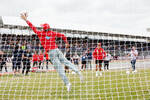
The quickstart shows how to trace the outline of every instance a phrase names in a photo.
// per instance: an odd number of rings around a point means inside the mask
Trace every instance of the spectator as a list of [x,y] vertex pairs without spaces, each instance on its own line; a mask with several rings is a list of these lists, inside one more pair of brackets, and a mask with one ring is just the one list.
[[105,69],[109,70],[109,62],[110,62],[112,57],[109,53],[107,50],[106,55],[104,62],[104,69],[107,70]]
[[[79,67],[79,62],[80,58],[77,53],[76,51],[74,57],[73,55],[73,60],[74,64],[78,66]],[[79,69],[80,69],[81,68],[79,68]]]
[[48,69],[49,61],[51,63],[50,59],[49,58],[47,51],[45,54],[46,60],[46,68],[48,71],[49,67]]
[[85,61],[87,60],[86,53],[83,53],[82,57],[81,58],[82,63],[81,68],[82,72],[84,70],[85,72],[87,62]]
[[0,52],[0,71],[1,73],[4,66],[5,68],[6,73],[7,71],[7,66],[6,65],[7,57],[6,53],[5,53],[1,51]]
[[136,73],[137,71],[135,68],[136,60],[138,55],[138,51],[136,50],[135,46],[132,46],[132,48],[129,54],[127,55],[130,56],[131,56],[131,61],[132,69],[132,73]]
[[32,55],[33,62],[33,66],[34,68],[36,64],[36,68],[38,65],[38,55],[36,49],[33,56]]
[[92,70],[92,51],[91,53],[89,49],[86,54],[87,58],[87,64],[89,65],[89,69]]
[[30,43],[27,44],[27,49],[31,49],[30,50],[32,49],[32,44]]
[[29,70],[30,72],[31,65],[30,61],[32,60],[32,55],[30,51],[30,49],[26,49],[23,54],[23,65],[22,74],[24,74],[25,69],[26,71],[25,75],[28,75]]
[[20,48],[17,44],[15,47],[15,50],[13,52],[13,58],[12,62],[13,64],[13,68],[12,68],[14,72],[15,76],[17,73],[20,73],[21,65],[22,60],[23,52],[21,49],[21,46]]
[[[72,62],[72,57],[71,52],[69,48],[67,48],[66,51],[65,56],[67,59],[68,60]],[[68,72],[69,74],[69,69],[66,65],[65,67],[65,73]]]
[[78,55],[76,51],[73,57],[73,61],[75,65],[79,65],[79,61],[80,57]]
[[26,48],[26,42],[24,42],[21,47],[21,48],[24,52]]
[[[44,63],[44,55],[42,51],[40,51],[38,56],[38,62],[39,62],[39,69],[41,69],[41,67],[42,67],[43,70],[43,63]],[[42,66],[41,66],[42,65]]]

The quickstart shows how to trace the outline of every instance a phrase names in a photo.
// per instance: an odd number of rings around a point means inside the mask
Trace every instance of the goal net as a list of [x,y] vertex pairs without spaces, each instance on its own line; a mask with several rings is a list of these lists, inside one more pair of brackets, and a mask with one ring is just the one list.
[[[0,99],[3,100],[54,100],[92,100],[150,100],[150,37],[142,36],[119,34],[96,32],[83,31],[77,30],[55,29],[51,29],[52,31],[61,33],[65,35],[70,45],[69,48],[66,48],[64,40],[60,37],[55,37],[58,48],[69,61],[75,65],[78,70],[82,73],[84,81],[82,82],[80,81],[80,77],[73,71],[63,64],[57,66],[62,66],[65,70],[65,74],[71,84],[70,91],[67,91],[67,88],[55,67],[50,57],[50,52],[46,53],[37,35],[28,27],[8,25],[5,25],[0,27],[0,94]],[[100,43],[102,45],[99,47]],[[27,74],[26,72],[29,70]]]

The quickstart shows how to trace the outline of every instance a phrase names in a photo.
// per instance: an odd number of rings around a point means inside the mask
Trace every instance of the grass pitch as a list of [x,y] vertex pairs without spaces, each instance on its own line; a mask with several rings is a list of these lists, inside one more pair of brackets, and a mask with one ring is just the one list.
[[146,100],[150,100],[150,69],[139,69],[137,73],[135,74],[131,74],[127,75],[125,70],[117,70],[105,71],[103,72],[103,76],[96,77],[95,74],[95,70],[93,71],[88,71],[82,72],[85,80],[84,83],[80,83],[79,77],[77,75],[71,74],[67,74],[67,75],[69,79],[72,84],[72,88],[70,92],[67,92],[65,87],[62,81],[58,75],[57,72],[37,73],[32,73],[31,72],[29,76],[16,76],[10,75],[0,76],[0,99],[3,100],[67,100],[65,99],[72,100]]

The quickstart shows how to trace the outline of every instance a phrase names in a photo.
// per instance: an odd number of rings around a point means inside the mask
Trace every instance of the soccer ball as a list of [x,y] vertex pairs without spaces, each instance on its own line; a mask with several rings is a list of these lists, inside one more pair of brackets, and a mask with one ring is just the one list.
[[72,73],[72,74],[76,74],[73,70]]
[[126,74],[130,74],[130,71],[126,71]]

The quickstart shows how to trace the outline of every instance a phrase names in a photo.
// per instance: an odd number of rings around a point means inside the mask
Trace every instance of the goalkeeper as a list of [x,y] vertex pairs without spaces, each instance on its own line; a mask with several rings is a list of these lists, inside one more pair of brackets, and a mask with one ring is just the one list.
[[46,23],[41,25],[41,27],[44,29],[41,31],[37,30],[35,26],[33,25],[32,24],[28,19],[27,21],[27,13],[23,13],[22,12],[21,17],[29,26],[37,35],[41,43],[41,44],[50,57],[51,59],[51,61],[54,66],[54,67],[59,74],[62,79],[67,87],[67,91],[70,91],[71,87],[71,85],[68,79],[65,74],[64,67],[63,68],[62,63],[67,66],[74,71],[80,76],[80,80],[83,81],[82,75],[81,74],[77,68],[76,66],[66,59],[62,53],[58,48],[58,47],[55,42],[55,38],[57,37],[61,37],[65,42],[66,43],[66,47],[69,47],[69,44],[68,44],[66,36],[63,34],[55,32],[50,30],[50,28],[49,24]]

